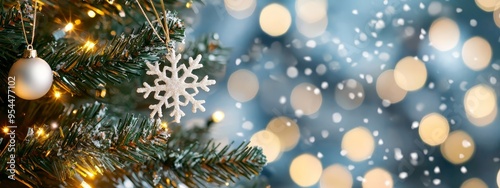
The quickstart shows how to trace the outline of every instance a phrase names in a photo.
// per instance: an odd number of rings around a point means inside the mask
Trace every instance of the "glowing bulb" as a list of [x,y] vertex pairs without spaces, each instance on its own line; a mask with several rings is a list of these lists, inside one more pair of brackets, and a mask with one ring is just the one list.
[[41,128],[39,128],[36,134],[39,136],[42,136],[44,134],[44,130]]
[[74,26],[72,23],[68,23],[65,27],[64,29],[66,32],[71,30],[75,27]]
[[87,13],[90,18],[94,18],[96,16],[96,12],[92,11],[94,10],[89,10]]
[[217,111],[213,113],[212,116],[212,120],[216,123],[217,123],[223,120],[225,116],[224,112],[220,111]]
[[190,1],[186,3],[186,8],[191,8],[192,6],[192,1]]
[[168,123],[166,122],[162,122],[161,125],[162,128],[167,129],[168,129]]
[[53,129],[57,129],[59,126],[57,122],[52,122],[51,125],[52,130]]
[[83,47],[87,49],[88,50],[90,50],[94,48],[95,47],[95,43],[91,41],[87,41],[84,45]]
[[77,19],[74,21],[75,25],[80,25],[81,24],[81,20],[79,19]]
[[55,91],[54,93],[54,97],[57,99],[61,97],[62,96],[61,92]]
[[82,188],[93,188],[86,182],[84,181],[83,180],[81,184]]
[[9,132],[9,128],[5,126],[5,127],[2,128],[2,130],[4,133],[8,133]]

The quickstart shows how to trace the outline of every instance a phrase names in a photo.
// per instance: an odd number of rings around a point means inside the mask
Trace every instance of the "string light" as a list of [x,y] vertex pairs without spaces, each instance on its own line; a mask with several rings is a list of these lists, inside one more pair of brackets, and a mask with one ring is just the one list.
[[190,1],[186,3],[186,8],[191,8],[193,3],[191,2],[193,1]]
[[91,41],[87,41],[84,45],[83,47],[87,49],[88,50],[90,50],[94,48],[95,47],[95,43]]
[[4,133],[8,133],[10,129],[7,127],[5,125],[2,129],[2,130]]
[[81,184],[82,188],[93,188],[86,182],[84,181],[83,180]]
[[51,125],[52,130],[53,129],[57,129],[59,126],[57,122],[52,122]]
[[94,18],[96,16],[96,12],[92,11],[94,10],[89,10],[87,13],[90,18]]
[[65,32],[72,31],[70,30],[74,29],[74,25],[72,23],[68,23],[64,28]]
[[217,123],[223,120],[225,116],[224,112],[220,111],[217,111],[212,114],[212,118],[213,122]]
[[44,130],[41,128],[38,129],[36,134],[39,136],[45,135],[44,134]]
[[54,92],[54,96],[57,100],[58,99],[62,96],[61,92],[57,91]]
[[161,125],[161,127],[165,129],[166,131],[168,128],[168,123],[166,122],[162,122]]

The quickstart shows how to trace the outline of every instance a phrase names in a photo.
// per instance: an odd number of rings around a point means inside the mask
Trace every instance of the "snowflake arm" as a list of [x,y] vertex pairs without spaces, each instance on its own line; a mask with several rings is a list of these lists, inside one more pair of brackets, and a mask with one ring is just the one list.
[[[163,117],[162,108],[164,105],[166,109],[173,107],[172,111],[169,115],[174,118],[176,122],[180,123],[180,118],[186,114],[179,108],[182,106],[187,106],[190,102],[192,105],[192,111],[195,113],[198,109],[205,112],[204,104],[206,100],[198,100],[194,98],[199,92],[198,87],[207,92],[210,90],[207,86],[216,84],[215,80],[209,80],[207,75],[200,82],[198,76],[192,73],[195,69],[203,68],[203,65],[199,63],[202,57],[200,54],[194,59],[189,57],[189,68],[184,64],[178,65],[181,58],[181,54],[175,54],[175,50],[165,57],[170,62],[170,66],[163,67],[163,71],[160,70],[158,61],[153,66],[150,62],[146,62],[149,69],[146,73],[149,75],[155,75],[159,77],[154,81],[155,85],[151,87],[148,83],[143,83],[144,87],[136,89],[138,93],[144,93],[144,98],[147,98],[151,92],[155,92],[154,97],[159,103],[148,106],[152,111],[149,117],[153,118],[157,113],[159,117]],[[167,71],[171,73],[171,78],[167,77]],[[189,93],[187,89],[192,89],[194,93]],[[194,80],[189,83],[187,79]],[[179,75],[182,69],[182,74],[180,77]],[[184,99],[184,101],[181,100],[181,95]],[[172,98],[171,102],[168,100]]]

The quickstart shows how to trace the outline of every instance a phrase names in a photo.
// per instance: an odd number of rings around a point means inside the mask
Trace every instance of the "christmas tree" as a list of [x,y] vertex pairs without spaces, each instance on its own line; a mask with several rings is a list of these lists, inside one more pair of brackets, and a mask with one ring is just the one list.
[[[190,27],[190,18],[194,16],[192,6],[203,2],[187,0],[67,0],[49,0],[29,1],[1,0],[0,25],[0,81],[2,106],[0,123],[2,127],[0,168],[0,187],[114,187],[126,184],[136,187],[195,187],[228,186],[244,178],[250,179],[258,175],[266,163],[266,158],[258,147],[251,147],[246,143],[225,145],[217,144],[206,135],[212,125],[220,121],[221,115],[216,113],[205,121],[191,128],[183,126],[185,112],[179,107],[192,105],[194,113],[198,110],[204,111],[203,102],[196,94],[208,91],[215,81],[219,72],[224,71],[228,50],[221,45],[216,34],[207,34],[197,39],[186,38],[184,31]],[[42,58],[51,67],[46,75],[42,75],[44,62],[34,57]]]

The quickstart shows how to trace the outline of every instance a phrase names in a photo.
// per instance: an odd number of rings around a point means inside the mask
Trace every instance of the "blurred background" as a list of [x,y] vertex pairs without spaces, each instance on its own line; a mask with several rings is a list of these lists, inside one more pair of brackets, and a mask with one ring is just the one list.
[[370,188],[391,187],[495,187],[500,184],[499,172],[500,164],[500,122],[497,118],[500,68],[499,54],[500,0],[442,1],[377,0],[359,1],[297,0],[291,1],[255,0],[210,0],[204,5],[194,4],[193,9],[197,16],[188,22],[194,23],[194,29],[187,31],[188,38],[194,38],[208,32],[218,33],[213,36],[232,51],[225,71],[211,92],[205,96],[207,112],[187,115],[192,122],[201,121],[213,112],[225,118],[212,127],[212,137],[223,143],[246,140],[263,148],[269,162],[260,178],[272,187],[360,187]]

